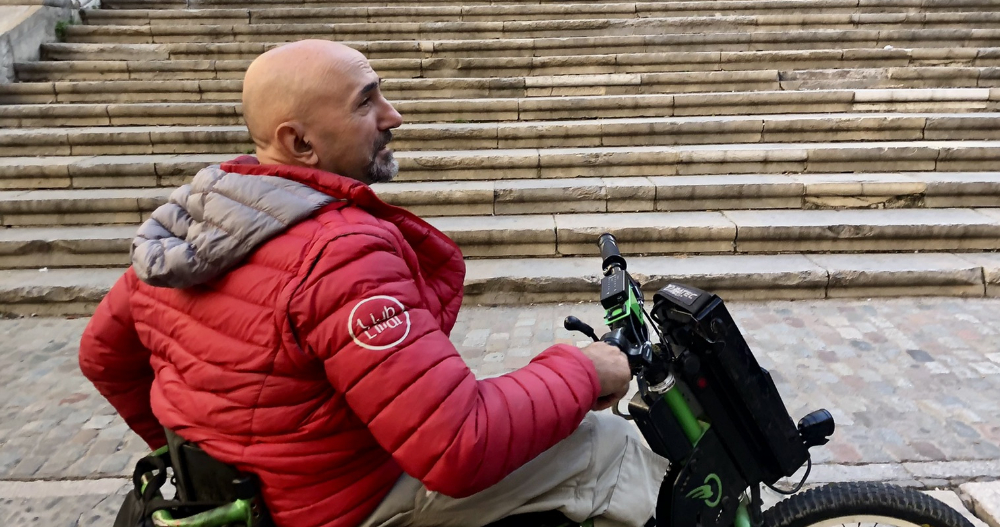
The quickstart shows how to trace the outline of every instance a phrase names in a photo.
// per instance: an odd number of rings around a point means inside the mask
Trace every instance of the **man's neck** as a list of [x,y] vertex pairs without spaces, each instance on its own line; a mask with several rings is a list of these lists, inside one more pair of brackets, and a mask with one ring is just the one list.
[[372,183],[360,178],[353,178],[349,176],[345,176],[337,172],[328,170],[315,166],[308,165],[294,159],[287,159],[283,156],[270,154],[266,152],[262,152],[258,149],[255,155],[257,162],[261,165],[277,165],[292,166],[324,171],[336,175],[353,179],[369,186]]

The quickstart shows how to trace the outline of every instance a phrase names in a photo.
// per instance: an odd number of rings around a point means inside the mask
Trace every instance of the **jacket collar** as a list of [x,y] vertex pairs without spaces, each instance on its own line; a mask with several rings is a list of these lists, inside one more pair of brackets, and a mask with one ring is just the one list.
[[368,185],[357,180],[317,169],[287,165],[263,165],[255,156],[245,155],[220,165],[223,171],[249,175],[272,176],[284,178],[303,184],[332,197],[337,200],[349,201],[366,209],[373,207],[380,209],[387,207],[391,209],[402,210],[382,202]]

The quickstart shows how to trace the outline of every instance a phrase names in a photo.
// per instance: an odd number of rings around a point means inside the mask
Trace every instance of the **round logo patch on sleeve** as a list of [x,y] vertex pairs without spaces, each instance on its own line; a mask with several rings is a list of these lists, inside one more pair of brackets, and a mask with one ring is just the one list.
[[410,330],[410,318],[402,303],[390,296],[373,296],[358,303],[351,312],[348,323],[349,333],[356,344],[363,348],[371,350],[385,350],[399,344],[407,337]]

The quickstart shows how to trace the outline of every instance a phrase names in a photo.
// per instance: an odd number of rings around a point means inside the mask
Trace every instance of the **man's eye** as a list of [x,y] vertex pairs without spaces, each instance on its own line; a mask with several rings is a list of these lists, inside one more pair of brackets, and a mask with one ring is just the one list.
[[366,106],[371,104],[371,100],[370,98],[366,98],[361,104],[361,106]]

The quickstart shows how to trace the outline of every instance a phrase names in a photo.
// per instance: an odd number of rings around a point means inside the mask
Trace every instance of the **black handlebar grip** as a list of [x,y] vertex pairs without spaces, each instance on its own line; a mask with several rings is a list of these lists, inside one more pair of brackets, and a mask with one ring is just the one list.
[[630,346],[624,336],[624,333],[622,329],[617,329],[605,334],[601,339],[602,342],[616,347],[624,353],[628,353]]
[[603,261],[602,267],[606,270],[614,266],[616,266],[625,271],[627,265],[625,260],[621,255],[615,238],[611,233],[606,233],[600,236],[598,243]]
[[613,256],[620,256],[620,252],[615,237],[609,233],[605,233],[600,236],[598,244],[603,259],[607,259]]

